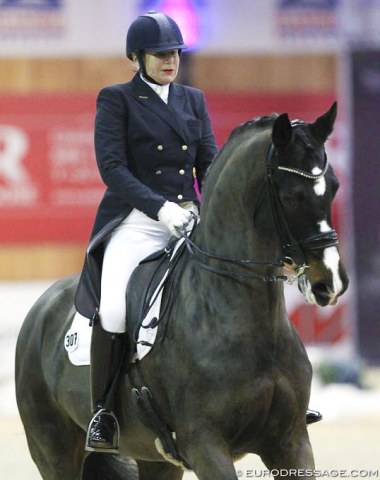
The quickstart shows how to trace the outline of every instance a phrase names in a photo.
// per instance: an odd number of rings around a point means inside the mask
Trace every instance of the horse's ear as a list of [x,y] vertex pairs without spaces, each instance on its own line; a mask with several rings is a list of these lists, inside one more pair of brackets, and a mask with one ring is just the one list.
[[272,133],[272,140],[275,147],[280,150],[286,148],[290,143],[292,139],[293,133],[290,121],[287,113],[283,113],[277,117],[274,123]]
[[324,114],[318,118],[316,120],[310,127],[315,136],[323,143],[327,140],[328,136],[332,133],[337,114],[337,102],[334,102],[329,110]]

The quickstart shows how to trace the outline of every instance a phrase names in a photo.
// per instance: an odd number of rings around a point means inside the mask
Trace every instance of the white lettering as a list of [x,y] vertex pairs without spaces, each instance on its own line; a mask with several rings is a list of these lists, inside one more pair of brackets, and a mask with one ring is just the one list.
[[16,205],[32,205],[37,199],[37,190],[30,180],[27,171],[22,163],[27,153],[29,145],[28,137],[22,129],[11,125],[0,125],[0,179],[2,179],[2,185],[0,185],[0,200],[1,204]]
[[28,146],[28,141],[27,137],[23,131],[17,127],[5,125],[0,125],[0,176],[3,177],[6,182],[12,184],[18,184],[25,183],[27,179],[27,175],[22,165],[22,161],[26,153]]

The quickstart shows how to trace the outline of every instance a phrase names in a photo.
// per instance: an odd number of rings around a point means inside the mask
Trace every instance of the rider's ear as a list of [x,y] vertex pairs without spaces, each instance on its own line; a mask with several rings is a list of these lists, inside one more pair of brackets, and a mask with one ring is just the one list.
[[275,147],[280,150],[286,148],[290,143],[292,141],[293,133],[290,121],[287,113],[283,113],[277,117],[274,123],[272,133],[272,140]]
[[337,102],[334,102],[330,109],[324,114],[318,118],[316,120],[310,127],[315,136],[323,143],[327,140],[328,136],[332,133],[334,124],[337,114]]

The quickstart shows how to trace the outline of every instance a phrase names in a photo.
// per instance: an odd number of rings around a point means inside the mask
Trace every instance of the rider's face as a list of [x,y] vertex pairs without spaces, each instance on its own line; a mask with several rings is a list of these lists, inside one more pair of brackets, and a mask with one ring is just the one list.
[[172,83],[175,79],[178,73],[180,60],[179,56],[178,49],[174,49],[164,52],[146,52],[144,58],[146,73],[158,83],[164,85]]

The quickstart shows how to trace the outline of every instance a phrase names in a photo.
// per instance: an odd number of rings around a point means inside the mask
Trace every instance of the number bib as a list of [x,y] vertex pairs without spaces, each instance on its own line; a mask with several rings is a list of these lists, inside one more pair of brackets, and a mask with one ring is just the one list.
[[77,349],[78,345],[78,332],[75,330],[71,329],[66,333],[64,341],[64,346],[67,352],[72,352]]

